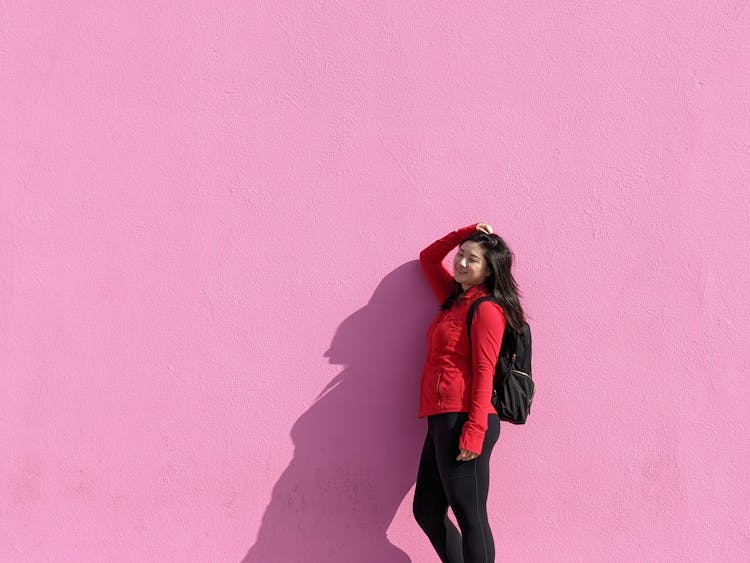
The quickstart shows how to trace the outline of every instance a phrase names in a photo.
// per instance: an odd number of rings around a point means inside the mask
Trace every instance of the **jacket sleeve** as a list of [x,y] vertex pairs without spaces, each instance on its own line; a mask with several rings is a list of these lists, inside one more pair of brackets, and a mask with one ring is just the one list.
[[491,302],[485,302],[480,304],[475,313],[471,329],[471,344],[472,370],[470,406],[468,419],[464,425],[459,443],[460,448],[481,455],[485,434],[487,429],[487,416],[493,409],[491,399],[495,369],[505,329],[506,321],[501,307]]
[[443,260],[453,248],[476,231],[477,223],[452,232],[440,239],[421,251],[419,258],[422,268],[438,300],[442,303],[447,299],[453,286],[453,276],[443,265]]

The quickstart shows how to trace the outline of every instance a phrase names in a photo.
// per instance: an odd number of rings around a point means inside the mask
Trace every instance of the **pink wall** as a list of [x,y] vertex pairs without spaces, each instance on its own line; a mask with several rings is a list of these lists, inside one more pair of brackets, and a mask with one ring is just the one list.
[[490,508],[501,558],[510,561],[746,561],[750,556],[748,413],[750,409],[747,226],[750,206],[750,10],[740,2],[554,2],[530,3],[364,4],[280,7],[273,3],[163,3],[132,7],[126,2],[0,3],[0,561],[434,561],[431,550],[409,515],[412,487],[425,422],[414,419],[424,329],[436,307],[414,261],[420,248],[447,231],[479,219],[492,222],[512,245],[534,330],[538,398],[528,427],[505,427],[494,456]]

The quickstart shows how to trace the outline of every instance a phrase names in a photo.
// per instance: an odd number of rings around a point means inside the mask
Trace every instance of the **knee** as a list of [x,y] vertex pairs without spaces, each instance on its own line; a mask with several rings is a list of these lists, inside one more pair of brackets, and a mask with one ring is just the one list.
[[488,523],[488,519],[486,505],[480,502],[476,502],[476,499],[457,499],[450,505],[460,529],[465,533],[473,530],[480,529]]

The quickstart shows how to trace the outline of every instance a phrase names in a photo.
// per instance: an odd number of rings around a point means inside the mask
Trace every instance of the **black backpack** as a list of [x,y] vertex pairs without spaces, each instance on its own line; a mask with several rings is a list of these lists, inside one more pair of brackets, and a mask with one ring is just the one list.
[[[516,332],[506,326],[495,370],[493,385],[492,403],[501,419],[516,424],[524,424],[529,414],[534,394],[534,383],[531,376],[531,335],[529,325],[524,322],[520,332]],[[471,340],[471,328],[473,317],[477,308],[481,302],[492,301],[492,297],[483,297],[478,299],[471,305],[467,318],[468,334]]]

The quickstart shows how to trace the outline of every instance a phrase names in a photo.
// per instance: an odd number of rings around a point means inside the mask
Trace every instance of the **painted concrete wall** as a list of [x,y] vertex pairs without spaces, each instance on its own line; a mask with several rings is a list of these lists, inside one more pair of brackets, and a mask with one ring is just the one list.
[[0,561],[415,561],[434,561],[429,545],[410,518],[410,501],[424,422],[414,418],[425,330],[436,306],[414,260],[421,248],[448,231],[480,219],[492,223],[517,252],[517,274],[534,331],[538,396],[527,427],[505,427],[494,455],[490,512],[502,561],[746,561],[750,556],[748,293],[747,227],[750,205],[750,12],[744,2],[318,3],[0,3]]

